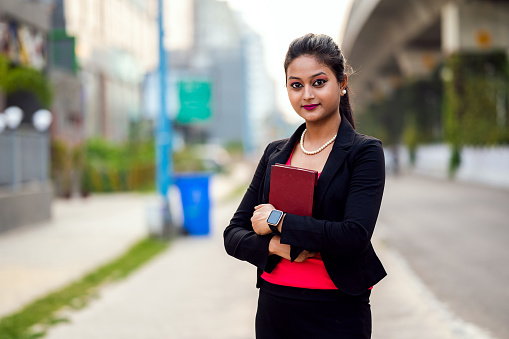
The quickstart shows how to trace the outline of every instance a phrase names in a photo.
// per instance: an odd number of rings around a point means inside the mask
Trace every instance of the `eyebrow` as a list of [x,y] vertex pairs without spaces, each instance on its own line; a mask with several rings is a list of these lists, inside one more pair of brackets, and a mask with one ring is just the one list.
[[[313,78],[319,75],[326,75],[326,73],[324,72],[320,72],[318,73],[313,75],[309,78]],[[302,80],[299,77],[290,76],[288,79],[293,79]]]

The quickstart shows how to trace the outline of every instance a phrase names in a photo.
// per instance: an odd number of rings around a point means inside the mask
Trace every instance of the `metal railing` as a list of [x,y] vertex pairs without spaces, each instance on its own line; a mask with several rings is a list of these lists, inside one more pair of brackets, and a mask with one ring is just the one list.
[[47,182],[49,175],[49,161],[50,157],[49,134],[30,130],[19,129],[17,130],[7,130],[0,134],[0,187],[12,187],[13,191],[18,188],[20,184],[34,181]]

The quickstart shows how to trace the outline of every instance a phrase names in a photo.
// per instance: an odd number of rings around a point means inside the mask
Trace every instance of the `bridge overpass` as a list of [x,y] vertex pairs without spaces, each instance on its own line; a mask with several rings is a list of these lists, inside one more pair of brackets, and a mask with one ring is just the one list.
[[389,94],[404,78],[426,76],[447,56],[455,52],[489,51],[500,50],[509,51],[509,0],[354,0],[342,40],[342,50],[355,72],[355,77],[352,77],[351,86],[354,91],[363,100],[358,100],[361,106],[375,98]]

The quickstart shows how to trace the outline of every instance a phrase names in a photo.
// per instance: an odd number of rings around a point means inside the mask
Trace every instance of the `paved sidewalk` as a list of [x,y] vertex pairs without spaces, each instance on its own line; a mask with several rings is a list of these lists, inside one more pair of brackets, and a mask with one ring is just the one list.
[[146,201],[154,197],[136,194],[120,194],[118,195],[96,195],[87,199],[55,200],[53,204],[53,217],[51,221],[13,230],[0,234],[0,316],[13,312],[25,304],[79,278],[85,273],[124,252],[128,247],[147,233],[145,218]]
[[[173,242],[169,250],[157,257],[125,280],[106,287],[100,292],[100,297],[84,309],[69,314],[71,323],[58,325],[50,330],[48,339],[110,338],[129,339],[190,338],[203,339],[212,338],[231,339],[254,338],[254,317],[256,310],[257,291],[255,285],[256,270],[253,266],[230,257],[224,252],[222,232],[238,204],[238,200],[230,201],[225,200],[231,190],[251,176],[254,167],[239,172],[235,178],[217,177],[213,179],[213,224],[210,237],[182,237]],[[384,244],[383,239],[374,237],[375,247],[390,275],[374,288],[372,295],[373,325],[373,339],[419,338],[448,339],[482,339],[490,337],[474,326],[463,322],[450,313],[427,289],[414,274],[400,255]],[[99,237],[102,226],[93,232],[83,234],[60,231],[51,236],[47,232],[45,244],[53,242],[53,246],[45,245],[45,250],[49,250],[64,240],[65,245],[49,261],[60,258],[59,269],[51,270],[51,264],[43,276],[46,280],[60,272],[67,272],[67,277],[52,285],[56,286],[78,276],[91,266],[84,265],[78,252],[87,253],[107,261],[113,251],[100,243],[114,243],[119,251],[146,231],[142,217],[145,204],[138,196],[121,196],[102,200],[100,205],[123,201],[131,201],[131,205],[114,210],[120,212],[113,223],[120,224],[107,232],[108,236],[96,245],[93,239]],[[32,256],[22,255],[22,251],[31,247],[21,246],[26,238],[37,238],[36,234],[44,229],[34,228],[0,237],[0,283],[8,276],[4,272],[6,266],[4,256],[8,256],[11,270],[18,266],[36,276],[43,260],[36,261]],[[82,225],[94,225],[95,212],[78,215],[77,207],[74,221],[82,227],[65,225],[71,229],[88,230]],[[85,250],[93,245],[83,246],[84,241],[89,244],[94,243],[94,251]],[[120,226],[133,218],[138,215],[130,226]],[[77,272],[70,275],[71,267]],[[3,249],[8,245],[12,246],[10,250]],[[47,225],[50,230],[55,225]],[[382,230],[383,224],[376,227]]]

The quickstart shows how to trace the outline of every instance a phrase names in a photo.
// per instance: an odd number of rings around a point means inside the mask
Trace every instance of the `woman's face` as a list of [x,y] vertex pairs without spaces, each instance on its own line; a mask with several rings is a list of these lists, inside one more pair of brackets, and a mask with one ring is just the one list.
[[297,113],[308,122],[313,122],[326,121],[335,115],[339,115],[340,92],[342,88],[346,87],[346,79],[342,84],[338,82],[332,70],[328,67],[320,63],[312,56],[305,55],[297,58],[290,63],[287,69],[286,79],[288,95],[292,106]]

